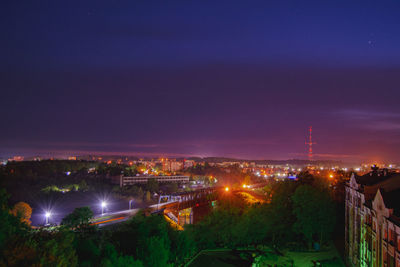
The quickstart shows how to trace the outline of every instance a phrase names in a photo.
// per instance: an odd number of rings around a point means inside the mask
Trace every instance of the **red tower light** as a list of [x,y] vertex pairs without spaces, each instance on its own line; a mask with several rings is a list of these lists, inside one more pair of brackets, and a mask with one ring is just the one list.
[[308,157],[310,161],[312,160],[313,156],[313,152],[312,145],[317,143],[312,141],[312,126],[310,126],[309,129],[309,138],[308,142],[304,143],[307,145],[308,145]]

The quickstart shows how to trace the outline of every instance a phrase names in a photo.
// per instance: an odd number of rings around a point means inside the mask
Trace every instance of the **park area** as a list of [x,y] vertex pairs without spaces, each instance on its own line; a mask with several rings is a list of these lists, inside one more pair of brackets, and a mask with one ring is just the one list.
[[289,251],[280,253],[267,248],[260,250],[234,250],[226,249],[204,250],[197,254],[186,266],[189,267],[214,266],[228,267],[229,266],[241,266],[264,267],[270,266],[283,267],[291,266],[308,267],[318,266],[329,267],[343,267],[345,266],[339,254],[333,245],[324,250],[316,252],[293,252]]

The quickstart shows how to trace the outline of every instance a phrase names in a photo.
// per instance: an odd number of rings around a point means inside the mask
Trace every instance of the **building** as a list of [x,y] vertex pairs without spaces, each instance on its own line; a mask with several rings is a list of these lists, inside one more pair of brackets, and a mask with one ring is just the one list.
[[24,161],[24,157],[22,156],[14,156],[13,158],[9,158],[8,160],[9,162],[16,161],[17,162]]
[[128,185],[142,184],[146,184],[147,183],[149,179],[154,179],[158,181],[156,182],[163,183],[188,183],[189,181],[189,176],[181,176],[177,175],[173,176],[136,176],[128,177],[120,175],[119,177],[119,181],[117,179],[113,179],[114,184],[119,182],[120,186],[121,187]]
[[346,187],[345,212],[345,246],[346,262],[348,266],[396,267],[400,267],[400,174],[390,172],[386,169],[380,169],[373,167],[371,172],[362,176],[352,175]]
[[190,168],[194,166],[195,166],[195,161],[193,160],[184,160],[184,168],[187,169],[185,168]]
[[183,162],[174,160],[173,160],[166,159],[162,160],[162,170],[164,171],[171,172],[175,172],[179,171],[183,169]]

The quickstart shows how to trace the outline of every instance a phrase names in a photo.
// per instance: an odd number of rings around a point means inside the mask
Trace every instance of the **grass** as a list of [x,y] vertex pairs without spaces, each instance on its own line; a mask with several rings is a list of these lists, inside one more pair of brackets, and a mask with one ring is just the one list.
[[226,250],[222,249],[220,250],[210,250],[202,251],[191,261],[185,266],[189,267],[218,266],[224,267],[233,266],[251,266],[252,262],[251,251],[240,251]]
[[321,266],[328,267],[343,267],[345,266],[341,259],[339,254],[333,244],[327,250],[316,252],[288,252],[284,253],[284,256],[280,256],[274,253],[273,250],[266,249],[262,249],[262,251],[252,250],[236,250],[224,249],[204,250],[199,253],[190,261],[185,265],[186,267],[217,266],[256,266],[260,267],[265,266],[295,266],[303,267],[314,266],[313,262],[317,261],[321,263]]

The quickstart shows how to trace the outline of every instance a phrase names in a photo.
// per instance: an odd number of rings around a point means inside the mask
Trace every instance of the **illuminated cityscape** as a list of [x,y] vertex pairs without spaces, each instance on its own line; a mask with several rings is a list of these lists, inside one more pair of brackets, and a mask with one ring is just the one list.
[[297,1],[293,0],[271,1],[104,1],[8,1],[1,3],[0,82],[0,110],[2,117],[0,136],[0,266],[102,266],[166,267],[171,266],[198,267],[208,266],[291,267],[337,266],[360,267],[400,267],[400,69],[400,1]]

